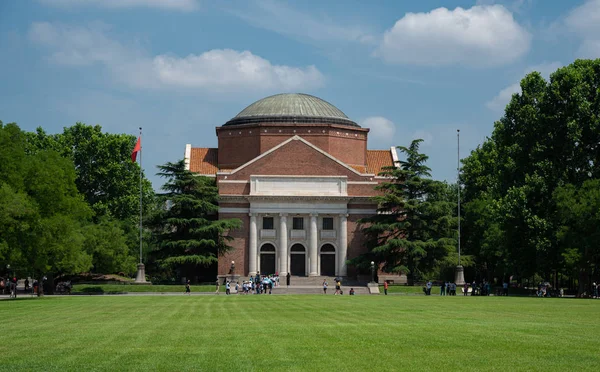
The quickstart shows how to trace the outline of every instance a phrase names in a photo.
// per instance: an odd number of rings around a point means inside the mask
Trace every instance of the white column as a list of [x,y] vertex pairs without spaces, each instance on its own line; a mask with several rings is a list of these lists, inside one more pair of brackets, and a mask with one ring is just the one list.
[[249,275],[251,276],[256,275],[257,269],[257,229],[256,214],[250,213],[250,221],[249,244]]
[[279,250],[279,273],[280,277],[284,278],[287,274],[288,270],[288,258],[287,219],[287,213],[280,213]]
[[338,276],[347,276],[347,267],[346,263],[347,257],[347,243],[348,239],[347,232],[347,214],[340,214],[339,235],[339,241],[338,264]]
[[317,255],[318,251],[317,244],[317,214],[310,214],[310,227],[309,250],[309,259],[310,259],[309,263],[310,267],[309,276],[318,276],[317,269]]

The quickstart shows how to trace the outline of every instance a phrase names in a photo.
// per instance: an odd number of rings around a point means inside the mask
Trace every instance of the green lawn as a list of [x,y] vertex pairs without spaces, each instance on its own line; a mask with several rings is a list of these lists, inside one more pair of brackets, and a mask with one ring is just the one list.
[[[156,293],[179,292],[183,293],[185,290],[185,284],[177,285],[147,285],[125,284],[74,284],[72,291],[74,293],[103,293],[107,294],[122,293],[156,292]],[[215,285],[191,285],[191,291],[195,293],[198,292],[215,292]],[[225,285],[220,285],[220,291],[225,292]]]
[[537,370],[541,371],[596,370],[600,364],[600,300],[487,297],[282,295],[180,296],[77,296],[34,298],[0,301],[0,314],[3,324],[0,334],[1,371],[35,370],[77,371],[150,370],[262,371],[313,370],[327,371],[456,370]]

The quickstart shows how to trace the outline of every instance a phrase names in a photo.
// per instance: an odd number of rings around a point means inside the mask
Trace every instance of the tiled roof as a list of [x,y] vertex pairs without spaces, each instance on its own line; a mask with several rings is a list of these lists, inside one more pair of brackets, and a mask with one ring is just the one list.
[[362,174],[366,173],[366,168],[365,166],[355,165],[350,165],[353,169]]
[[196,173],[206,175],[210,174],[211,175],[216,174],[218,170],[218,148],[192,148],[190,155],[190,171]]
[[383,167],[389,166],[393,166],[393,160],[392,155],[390,150],[367,150],[367,173],[372,174],[378,175],[381,171]]

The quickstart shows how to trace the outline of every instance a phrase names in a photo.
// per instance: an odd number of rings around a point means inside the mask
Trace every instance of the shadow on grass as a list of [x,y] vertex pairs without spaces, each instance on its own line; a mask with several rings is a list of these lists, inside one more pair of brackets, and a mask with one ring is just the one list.
[[127,292],[119,291],[105,291],[102,287],[96,286],[87,286],[89,287],[84,287],[72,292],[72,294],[91,295],[113,294],[122,294]]

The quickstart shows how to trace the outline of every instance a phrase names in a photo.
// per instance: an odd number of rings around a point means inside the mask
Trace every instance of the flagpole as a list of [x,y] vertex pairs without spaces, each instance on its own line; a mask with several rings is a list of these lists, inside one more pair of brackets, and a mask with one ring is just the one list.
[[[140,259],[136,276],[134,283],[141,284],[149,284],[146,281],[145,271],[145,267],[142,260],[143,234],[143,207],[142,198],[143,194],[142,189],[142,174],[143,170],[142,163],[142,147],[141,143],[142,131],[142,127],[139,127],[140,133],[138,138],[139,150],[140,167],[139,174],[139,206],[140,210],[139,227]],[[134,147],[134,154],[136,149]]]
[[458,206],[457,210],[458,214],[458,265],[461,266],[461,247],[460,243],[461,224],[460,201],[461,203],[460,192],[460,128],[457,131],[457,179],[458,201]]
[[457,202],[458,229],[457,227],[458,237],[457,241],[458,243],[458,264],[455,271],[455,285],[464,285],[464,268],[461,264],[461,247],[460,242],[461,238],[460,203],[460,144],[460,129],[457,129],[457,187],[458,197]]
[[[142,216],[143,211],[142,198],[142,173],[143,169],[142,164],[142,146],[140,141],[140,161],[139,184],[139,204],[140,212],[139,227],[139,231],[140,239],[139,237],[140,251],[140,264],[143,264],[142,259],[142,248],[143,244],[142,231],[143,227]],[[142,136],[142,129],[140,126],[140,140]]]

